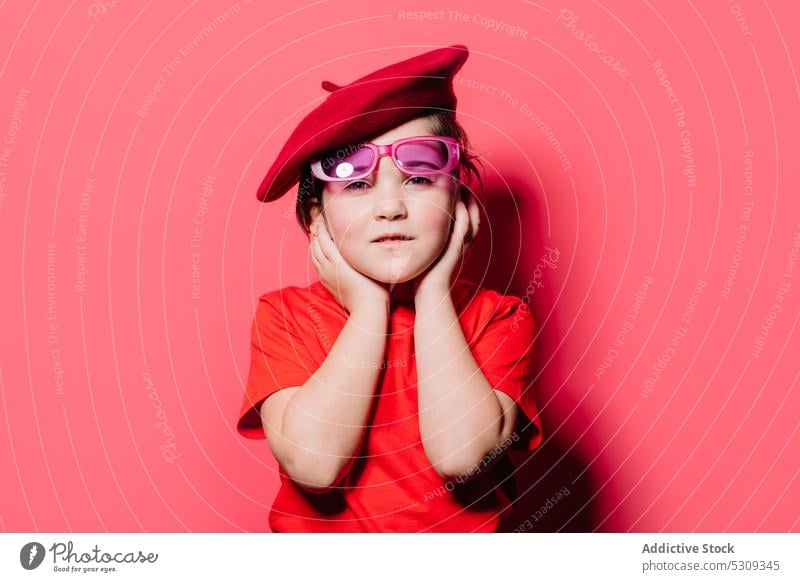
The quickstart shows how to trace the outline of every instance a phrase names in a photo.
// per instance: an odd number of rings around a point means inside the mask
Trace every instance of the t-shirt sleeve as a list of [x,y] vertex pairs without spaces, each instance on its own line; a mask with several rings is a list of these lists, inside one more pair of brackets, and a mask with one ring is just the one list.
[[532,384],[534,375],[533,348],[536,326],[530,311],[522,301],[515,297],[505,297],[500,302],[488,323],[471,349],[477,364],[492,387],[509,395],[517,404],[523,415],[518,413],[517,426],[514,431],[520,438],[512,438],[512,448],[531,451],[540,446],[542,439],[542,428]]
[[281,389],[304,384],[316,370],[302,339],[290,322],[287,315],[280,305],[275,305],[268,295],[261,297],[255,314],[251,330],[250,369],[248,375],[244,398],[238,418],[237,429],[241,435],[253,439],[266,438],[263,429],[259,412],[261,404],[268,397]]

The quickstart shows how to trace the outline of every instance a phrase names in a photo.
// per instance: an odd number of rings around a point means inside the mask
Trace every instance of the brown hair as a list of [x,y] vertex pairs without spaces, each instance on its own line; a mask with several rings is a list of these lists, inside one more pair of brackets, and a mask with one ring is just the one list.
[[[468,137],[464,129],[456,119],[454,112],[443,110],[429,110],[418,117],[428,117],[433,135],[455,138],[459,143],[461,152],[459,165],[455,174],[460,183],[459,193],[463,199],[470,193],[470,184],[476,182],[482,188],[481,175],[475,162],[480,163],[477,155],[473,154]],[[296,203],[296,217],[302,230],[309,236],[312,220],[311,213],[313,208],[322,207],[324,182],[315,178],[311,173],[309,164],[306,164],[301,174]]]

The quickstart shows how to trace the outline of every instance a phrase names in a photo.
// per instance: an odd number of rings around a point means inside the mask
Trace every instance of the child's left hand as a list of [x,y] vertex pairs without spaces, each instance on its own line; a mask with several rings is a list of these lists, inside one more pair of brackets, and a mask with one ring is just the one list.
[[415,298],[430,289],[449,292],[452,282],[452,278],[457,266],[477,236],[480,220],[480,211],[478,203],[474,196],[470,194],[466,205],[459,196],[455,206],[455,223],[449,240],[443,252],[430,268],[421,276],[415,286]]

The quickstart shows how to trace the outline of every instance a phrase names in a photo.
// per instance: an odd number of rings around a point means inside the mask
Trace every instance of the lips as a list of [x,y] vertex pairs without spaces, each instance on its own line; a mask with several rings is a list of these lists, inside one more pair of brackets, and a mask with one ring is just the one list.
[[413,240],[413,237],[408,236],[401,233],[388,233],[377,238],[372,241],[377,243],[382,242],[397,242]]

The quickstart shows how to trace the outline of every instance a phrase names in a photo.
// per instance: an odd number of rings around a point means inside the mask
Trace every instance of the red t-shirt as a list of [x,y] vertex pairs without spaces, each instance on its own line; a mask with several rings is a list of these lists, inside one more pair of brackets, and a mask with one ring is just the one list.
[[[271,529],[278,532],[357,531],[377,532],[468,531],[495,531],[503,514],[510,509],[513,495],[513,468],[503,452],[508,448],[534,450],[542,441],[542,429],[530,383],[533,377],[531,351],[536,329],[529,308],[518,298],[483,289],[466,280],[458,280],[450,291],[465,338],[476,361],[491,386],[511,396],[520,407],[518,430],[484,459],[489,467],[472,480],[447,481],[437,474],[424,452],[418,425],[417,378],[413,342],[414,310],[408,306],[391,307],[386,350],[368,428],[358,457],[343,480],[332,491],[321,494],[300,489],[280,467],[281,486],[268,517]],[[266,439],[258,411],[264,399],[282,388],[303,385],[325,360],[349,316],[320,281],[304,288],[289,287],[262,295],[256,311],[251,336],[251,365],[237,428],[244,437]]]

